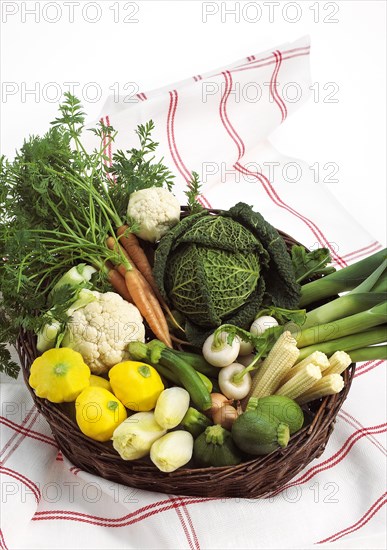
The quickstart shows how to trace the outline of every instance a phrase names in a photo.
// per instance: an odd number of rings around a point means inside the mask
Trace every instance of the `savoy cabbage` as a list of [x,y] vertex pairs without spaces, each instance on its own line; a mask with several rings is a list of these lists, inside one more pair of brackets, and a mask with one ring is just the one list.
[[248,328],[262,303],[290,309],[298,307],[300,288],[296,281],[291,260],[284,241],[275,228],[245,203],[238,203],[234,207],[215,216],[205,210],[185,218],[161,239],[155,255],[154,272],[157,284],[163,297],[185,317],[187,339],[195,345],[201,345],[205,337],[216,327],[225,322]]

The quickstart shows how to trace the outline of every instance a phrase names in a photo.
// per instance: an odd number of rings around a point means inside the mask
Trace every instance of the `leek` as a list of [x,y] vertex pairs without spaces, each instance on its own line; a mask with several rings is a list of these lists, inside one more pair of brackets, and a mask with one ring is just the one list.
[[371,291],[375,292],[374,288],[380,280],[384,281],[386,278],[387,260],[384,260],[377,269],[370,274],[366,279],[355,288],[351,292],[351,294],[367,292]]
[[350,292],[307,313],[306,320],[301,329],[304,329],[325,323],[330,323],[339,319],[361,312],[386,301],[386,293],[380,293],[369,292],[359,293],[354,293]]
[[350,353],[351,358],[353,362],[358,362],[376,360],[387,360],[387,345],[381,345],[379,346],[374,346],[361,348],[357,349]]
[[[365,311],[336,320],[331,323],[326,323],[307,328],[293,335],[296,339],[298,348],[301,348],[315,344],[351,335],[355,335],[361,333],[370,328],[387,323],[387,302],[383,302]],[[321,346],[318,350],[322,351]]]
[[[329,356],[338,350],[349,352],[353,361],[353,350],[362,349],[366,347],[368,350],[373,349],[367,347],[376,344],[384,343],[387,339],[387,325],[383,325],[354,335],[351,334],[347,336],[319,343],[305,347],[300,350],[299,361],[300,361],[307,357],[315,351],[319,351]],[[370,360],[374,358],[371,354],[377,352],[369,352],[370,354],[366,360]],[[377,351],[381,354],[381,349]],[[381,348],[387,346],[378,346]],[[355,359],[360,361],[361,359]]]
[[387,293],[387,275],[385,272],[384,274],[377,282],[372,289],[373,292],[378,293]]
[[383,249],[368,257],[342,269],[310,283],[306,284],[301,287],[301,294],[300,307],[304,307],[325,298],[330,297],[342,292],[354,289],[378,268],[387,257],[387,249]]

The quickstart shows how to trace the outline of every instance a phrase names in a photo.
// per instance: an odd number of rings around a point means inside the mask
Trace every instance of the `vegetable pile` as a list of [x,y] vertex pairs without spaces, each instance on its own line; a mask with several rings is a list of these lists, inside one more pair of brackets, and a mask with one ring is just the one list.
[[183,216],[173,191],[173,175],[154,155],[157,145],[152,139],[153,122],[137,127],[140,147],[114,153],[111,166],[105,153],[116,137],[114,128],[99,124],[93,131],[98,143],[95,151],[87,151],[82,141],[84,114],[79,101],[68,93],[57,119],[44,137],[30,136],[12,162],[2,158],[0,181],[0,369],[16,378],[19,368],[11,359],[8,347],[27,332],[36,336],[36,358],[30,367],[29,384],[38,397],[73,410],[76,427],[87,438],[102,442],[123,460],[147,460],[164,473],[183,467],[227,467],[286,448],[292,436],[306,428],[315,408],[311,403],[342,391],[345,384],[345,372],[352,362],[387,358],[387,258],[386,249],[337,272],[332,266],[328,250],[321,248],[311,252],[296,244],[289,252],[279,232],[249,205],[240,202],[227,211],[209,212],[199,205],[200,185],[197,173],[193,173]]

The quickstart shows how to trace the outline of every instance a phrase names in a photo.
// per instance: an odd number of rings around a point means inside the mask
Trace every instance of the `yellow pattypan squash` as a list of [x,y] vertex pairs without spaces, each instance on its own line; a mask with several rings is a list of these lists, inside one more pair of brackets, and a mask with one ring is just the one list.
[[131,361],[125,361],[116,365],[110,369],[109,374],[110,382],[114,393],[127,408],[136,411],[149,411],[155,408],[158,397],[165,388],[158,373],[153,367],[141,362]]
[[81,431],[87,436],[95,440],[103,442],[108,441],[112,436],[114,431],[127,417],[127,413],[125,408],[121,402],[109,391],[101,387],[89,386],[80,393],[77,398],[75,403],[76,413],[76,421]]
[[38,397],[45,398],[54,403],[70,402],[75,400],[82,390],[88,386],[91,372],[89,368],[84,362],[81,354],[69,348],[55,348],[45,352],[32,363],[29,379],[29,383]]
[[110,384],[109,381],[102,377],[97,375],[91,374],[90,379],[90,386],[97,387],[101,387],[111,392],[112,392],[112,389]]

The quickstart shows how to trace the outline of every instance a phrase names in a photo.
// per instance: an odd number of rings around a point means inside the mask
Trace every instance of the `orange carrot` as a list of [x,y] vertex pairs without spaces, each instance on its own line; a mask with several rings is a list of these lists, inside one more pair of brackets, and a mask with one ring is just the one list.
[[172,343],[170,338],[168,325],[158,300],[149,284],[134,265],[127,253],[113,237],[108,237],[106,243],[109,249],[118,253],[121,252],[126,258],[131,267],[126,267],[123,263],[119,263],[114,267],[124,279],[128,291],[133,301],[157,338],[164,342],[167,346],[172,347]]
[[128,232],[128,226],[124,225],[117,229],[117,233],[119,237],[119,241],[130,257],[138,269],[148,282],[157,295],[159,291],[153,275],[152,269],[147,257],[138,240],[138,239],[134,233]]
[[[116,252],[117,254],[117,262],[119,259],[119,249],[121,249],[121,251],[125,256],[129,260],[128,256],[122,248],[113,237],[109,237],[106,239],[106,243],[109,249]],[[114,267],[119,274],[125,279],[125,276],[127,269],[121,262],[120,263],[114,264]]]
[[157,338],[159,339],[169,347],[173,347],[168,333],[163,326],[162,318],[165,321],[161,308],[154,294],[146,293],[144,290],[144,286],[139,271],[132,269],[126,272],[125,279],[126,284],[134,302],[142,315],[146,320],[150,328]]
[[169,327],[164,314],[160,306],[160,303],[149,284],[143,276],[140,271],[137,271],[138,278],[143,286],[145,292],[147,293],[150,304],[154,309],[156,313],[159,320],[160,325],[161,325],[166,336],[167,344],[170,347],[172,347],[172,343],[169,332]]
[[133,264],[134,263],[153,290],[159,302],[177,328],[183,331],[182,327],[179,325],[161,294],[154,278],[152,268],[147,257],[138,240],[135,234],[128,232],[126,236],[123,234],[128,230],[128,226],[124,225],[116,230],[119,237],[119,241],[127,254],[126,255],[127,259]]
[[123,276],[116,270],[114,268],[109,262],[107,265],[107,278],[110,283],[120,296],[130,303],[134,303],[127,288],[125,280]]
[[117,254],[117,261],[119,261],[123,254],[133,268],[135,268],[132,261],[127,253],[114,237],[109,237],[106,239],[106,243],[109,249]]

